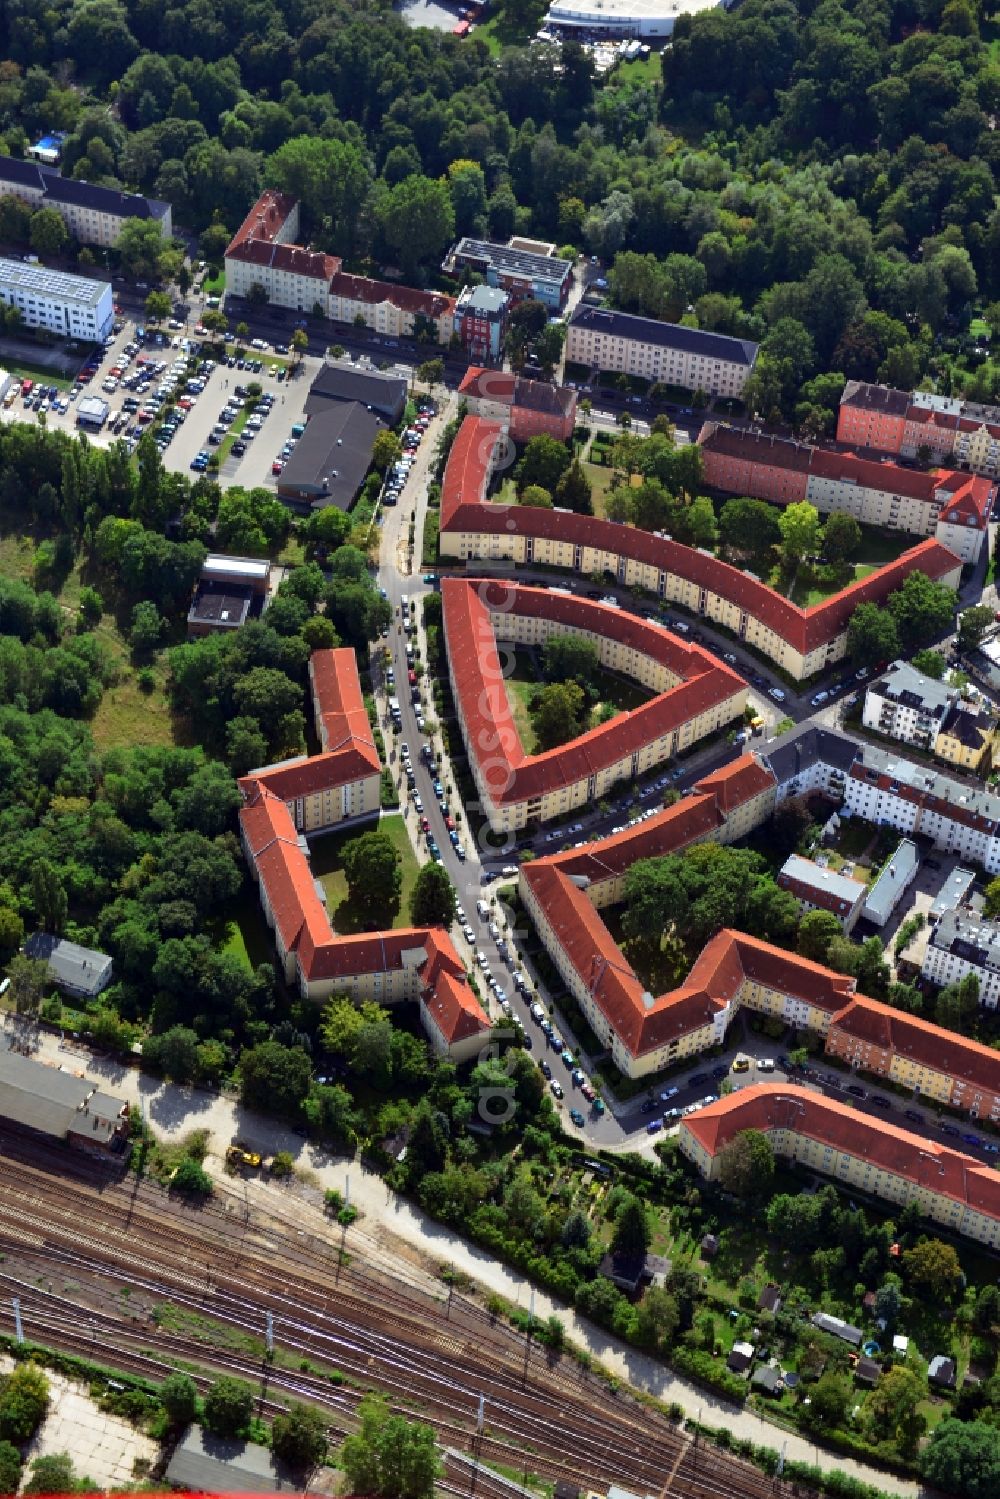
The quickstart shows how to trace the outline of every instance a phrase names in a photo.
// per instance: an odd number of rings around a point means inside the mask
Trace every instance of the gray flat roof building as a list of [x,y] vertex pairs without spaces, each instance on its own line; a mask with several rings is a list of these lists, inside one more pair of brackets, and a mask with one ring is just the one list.
[[226,1493],[255,1494],[278,1492],[301,1492],[301,1487],[290,1470],[276,1462],[268,1448],[242,1440],[221,1438],[192,1424],[174,1451],[165,1473],[166,1482],[173,1488],[208,1494]]
[[375,438],[382,424],[372,412],[355,401],[335,404],[312,415],[284,467],[277,484],[279,498],[304,510],[335,507],[346,511],[352,504],[371,463]]
[[110,412],[109,403],[94,395],[87,395],[80,398],[77,403],[76,418],[77,426],[86,426],[97,429],[102,429],[107,420]]
[[867,891],[862,911],[862,916],[878,925],[884,925],[916,875],[919,867],[919,852],[915,844],[908,839],[903,839]]
[[841,1319],[826,1313],[818,1312],[811,1319],[814,1326],[855,1346],[860,1345],[863,1335],[862,1331]]
[[407,394],[407,384],[404,378],[353,368],[343,364],[326,364],[317,374],[312,383],[305,405],[305,413],[310,417],[328,408],[333,403],[357,402],[394,427],[401,419],[405,410]]
[[127,1101],[99,1091],[91,1081],[36,1061],[17,1052],[0,1049],[0,1116],[45,1136],[106,1149],[118,1141]]
[[535,282],[547,282],[560,287],[566,282],[572,271],[572,264],[570,260],[526,249],[515,243],[501,244],[464,236],[453,248],[446,263],[449,268],[459,265],[468,265],[486,272],[493,271],[502,281],[504,277]]
[[953,910],[961,905],[969,894],[975,880],[974,871],[958,866],[950,872],[931,907],[930,918],[933,921],[940,918],[945,912]]
[[107,986],[112,976],[112,958],[104,953],[86,948],[66,939],[42,932],[31,934],[25,944],[25,951],[29,957],[47,961],[50,975],[59,989],[68,994],[83,998],[93,998]]
[[626,313],[604,307],[595,307],[580,302],[574,310],[570,320],[570,327],[576,327],[624,340],[674,349],[685,353],[752,367],[757,357],[758,345],[752,341]]

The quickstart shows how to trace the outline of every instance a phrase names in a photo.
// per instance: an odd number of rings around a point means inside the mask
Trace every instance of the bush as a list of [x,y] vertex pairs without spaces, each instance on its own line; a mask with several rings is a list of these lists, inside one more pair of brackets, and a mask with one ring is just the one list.
[[178,1371],[167,1378],[160,1387],[159,1395],[161,1404],[171,1424],[177,1426],[185,1425],[194,1419],[197,1406],[197,1389],[190,1376]]
[[7,1380],[0,1395],[0,1438],[21,1445],[31,1438],[45,1416],[49,1401],[49,1383],[42,1369],[32,1362],[19,1364]]
[[169,1184],[171,1190],[202,1197],[211,1196],[214,1189],[211,1178],[198,1161],[188,1155],[183,1159],[174,1172]]
[[323,1460],[327,1447],[326,1420],[320,1411],[294,1402],[286,1412],[275,1416],[272,1427],[272,1449],[277,1457],[300,1469],[310,1469]]
[[18,1450],[10,1441],[0,1441],[0,1494],[15,1494],[18,1490],[21,1474],[21,1458]]
[[31,1477],[24,1490],[24,1494],[70,1494],[75,1486],[76,1479],[71,1458],[66,1452],[36,1457],[31,1464]]
[[210,1387],[204,1399],[204,1418],[206,1426],[219,1436],[232,1437],[241,1435],[249,1425],[253,1406],[253,1391],[242,1382],[229,1376],[222,1376]]

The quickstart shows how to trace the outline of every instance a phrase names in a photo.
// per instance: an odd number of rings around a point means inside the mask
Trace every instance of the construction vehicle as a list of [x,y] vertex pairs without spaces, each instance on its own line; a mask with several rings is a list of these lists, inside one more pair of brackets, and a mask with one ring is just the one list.
[[262,1158],[259,1153],[246,1150],[238,1144],[233,1144],[227,1149],[226,1160],[228,1165],[237,1169],[248,1167],[259,1168],[262,1163]]

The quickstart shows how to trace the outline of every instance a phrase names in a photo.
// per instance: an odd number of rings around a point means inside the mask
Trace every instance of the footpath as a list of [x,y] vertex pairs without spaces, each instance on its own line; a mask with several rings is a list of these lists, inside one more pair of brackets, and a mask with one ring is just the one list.
[[[570,1341],[589,1352],[613,1377],[663,1401],[681,1404],[686,1414],[714,1427],[726,1427],[733,1437],[784,1451],[786,1459],[838,1469],[891,1494],[916,1496],[918,1485],[845,1456],[826,1452],[799,1433],[781,1429],[676,1375],[661,1363],[619,1341],[512,1270],[386,1188],[381,1178],[353,1161],[331,1155],[274,1121],[248,1111],[233,1097],[163,1082],[115,1060],[91,1055],[85,1048],[43,1033],[36,1052],[38,1059],[79,1072],[141,1108],[154,1132],[164,1140],[177,1141],[196,1129],[209,1132],[211,1149],[205,1165],[227,1191],[234,1191],[223,1165],[226,1147],[237,1138],[247,1147],[265,1152],[289,1151],[300,1174],[321,1191],[333,1187],[346,1195],[362,1216],[349,1230],[348,1245],[360,1259],[367,1253],[378,1266],[405,1276],[414,1251],[427,1258],[431,1278],[442,1291],[439,1270],[449,1268],[542,1318],[558,1315]],[[288,1190],[260,1180],[245,1183],[246,1195],[263,1212],[288,1220]],[[295,1211],[315,1218],[314,1231],[337,1236],[318,1204],[313,1208],[300,1196]],[[8,1045],[9,1031],[0,1032],[0,1045]]]

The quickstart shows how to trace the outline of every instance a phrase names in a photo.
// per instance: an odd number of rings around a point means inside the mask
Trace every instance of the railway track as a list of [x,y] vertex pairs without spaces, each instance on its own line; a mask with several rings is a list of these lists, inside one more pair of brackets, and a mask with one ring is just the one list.
[[[71,1179],[54,1175],[38,1158],[20,1159],[6,1152],[0,1160],[0,1247],[5,1253],[0,1296],[19,1296],[28,1337],[159,1381],[176,1365],[236,1374],[261,1388],[262,1409],[268,1413],[297,1398],[326,1410],[335,1441],[353,1427],[356,1406],[366,1388],[385,1390],[395,1410],[432,1421],[442,1445],[489,1460],[604,1490],[612,1481],[647,1494],[689,1495],[691,1499],[753,1498],[783,1492],[770,1479],[730,1454],[696,1445],[657,1409],[609,1386],[567,1358],[553,1359],[467,1297],[406,1281],[340,1264],[336,1247],[299,1227],[278,1231],[242,1202],[226,1196],[207,1211],[176,1206],[157,1188],[128,1181],[114,1184],[88,1170]],[[511,1487],[478,1471],[476,1490],[488,1499],[511,1499]],[[263,1360],[264,1313],[272,1315],[278,1358]],[[185,1332],[156,1325],[156,1314],[169,1303]],[[447,1478],[469,1492],[470,1475],[448,1471]],[[485,1398],[485,1429],[476,1437],[479,1397]],[[11,1321],[6,1302],[0,1309],[0,1325]]]

